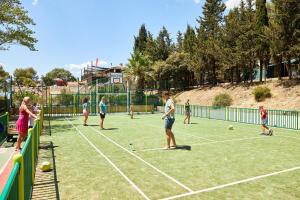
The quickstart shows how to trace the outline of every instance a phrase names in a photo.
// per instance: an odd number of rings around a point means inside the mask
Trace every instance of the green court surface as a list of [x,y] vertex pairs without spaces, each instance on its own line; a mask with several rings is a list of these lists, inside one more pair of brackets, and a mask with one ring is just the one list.
[[[171,150],[161,150],[165,146],[164,123],[159,114],[136,115],[132,121],[127,114],[108,114],[105,120],[105,130],[99,130],[99,116],[91,116],[88,121],[89,126],[83,126],[82,117],[57,118],[51,121],[52,136],[44,136],[42,140],[52,140],[55,147],[56,167],[61,199],[178,199],[300,199],[300,136],[298,131],[274,128],[274,136],[260,136],[260,126],[225,121],[196,118],[192,118],[192,124],[183,124],[183,116],[176,116],[176,120],[173,128],[179,149]],[[234,130],[228,130],[228,125],[233,125]]]

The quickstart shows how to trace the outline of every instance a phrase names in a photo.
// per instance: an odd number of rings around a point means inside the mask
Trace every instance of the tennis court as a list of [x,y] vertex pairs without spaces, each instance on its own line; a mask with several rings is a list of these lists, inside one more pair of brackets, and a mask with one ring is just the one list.
[[[106,130],[99,130],[99,116],[90,116],[87,126],[82,126],[82,116],[54,118],[51,122],[52,136],[44,136],[42,140],[52,140],[55,146],[56,164],[59,190],[61,199],[300,199],[300,140],[299,131],[274,128],[274,136],[260,136],[260,126],[217,120],[212,120],[201,118],[192,118],[192,124],[183,124],[183,116],[177,115],[173,129],[179,148],[174,150],[161,150],[165,145],[163,122],[160,114],[154,114],[136,115],[132,121],[127,114],[108,114],[105,120]],[[234,130],[228,130],[228,125],[233,125]]]

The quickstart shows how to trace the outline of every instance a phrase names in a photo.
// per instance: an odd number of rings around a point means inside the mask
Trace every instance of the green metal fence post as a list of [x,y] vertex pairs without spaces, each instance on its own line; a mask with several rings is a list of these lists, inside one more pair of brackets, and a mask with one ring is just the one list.
[[25,196],[24,198],[25,191],[24,193],[24,164],[23,155],[20,153],[13,156],[13,161],[14,165],[18,162],[20,165],[20,170],[18,176],[18,186],[19,200],[24,200]]

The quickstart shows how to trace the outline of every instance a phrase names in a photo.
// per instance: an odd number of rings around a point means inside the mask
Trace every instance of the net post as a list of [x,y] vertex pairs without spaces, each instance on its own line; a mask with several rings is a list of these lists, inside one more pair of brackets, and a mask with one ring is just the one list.
[[130,98],[129,100],[130,95],[129,82],[128,80],[126,86],[127,84],[127,112],[129,115],[130,111]]

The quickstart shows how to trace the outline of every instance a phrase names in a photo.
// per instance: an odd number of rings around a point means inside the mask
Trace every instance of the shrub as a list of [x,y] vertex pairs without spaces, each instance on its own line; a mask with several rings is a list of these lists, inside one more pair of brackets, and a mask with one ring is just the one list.
[[224,106],[222,107],[230,106],[232,103],[232,99],[229,94],[225,93],[220,93],[222,94],[219,94],[216,96],[214,98],[213,106]]
[[269,88],[268,87],[260,86],[258,87],[256,87],[253,91],[254,97],[257,102],[259,102],[263,101],[267,98],[270,98],[271,96],[271,92]]

